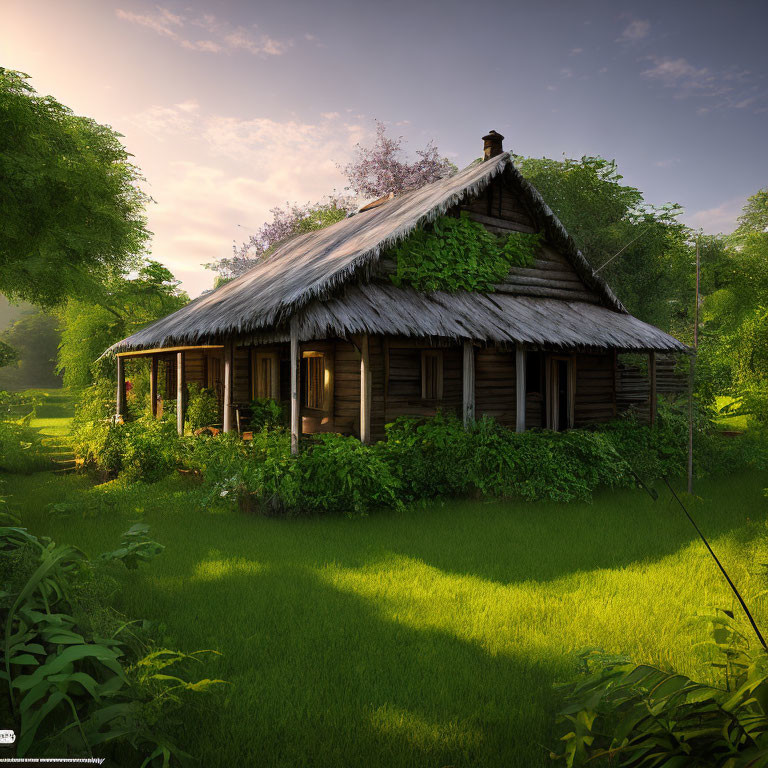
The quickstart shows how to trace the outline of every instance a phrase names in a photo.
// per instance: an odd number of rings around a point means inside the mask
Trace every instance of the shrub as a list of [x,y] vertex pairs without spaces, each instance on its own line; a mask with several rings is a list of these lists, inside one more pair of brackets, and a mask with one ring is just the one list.
[[559,721],[565,725],[561,754],[553,756],[569,768],[586,765],[618,765],[630,768],[652,768],[656,766],[751,766],[764,765],[768,747],[768,654],[762,649],[750,649],[745,635],[735,623],[731,612],[723,611],[710,618],[712,640],[705,645],[715,650],[716,660],[711,665],[719,680],[715,684],[696,682],[684,675],[589,652],[583,656],[585,676],[566,687],[566,705],[561,711]]
[[286,426],[286,422],[284,410],[280,403],[271,398],[257,398],[251,402],[251,419],[250,426],[253,431],[260,430],[266,427],[277,427]]
[[386,442],[378,446],[378,451],[393,473],[400,481],[404,498],[411,500],[461,494],[469,491],[470,481],[467,468],[473,457],[473,440],[470,432],[465,431],[462,422],[454,416],[438,413],[435,417],[428,419],[407,416],[401,417],[386,426]]
[[17,757],[81,757],[93,754],[93,748],[123,765],[168,766],[187,756],[168,739],[166,729],[171,715],[185,704],[187,692],[203,691],[222,681],[204,679],[189,683],[183,671],[164,669],[198,657],[156,647],[142,639],[140,631],[125,631],[132,623],[104,605],[119,587],[119,583],[95,567],[79,550],[34,537],[23,527],[0,528],[0,581],[4,586],[0,599],[4,623],[4,639],[0,651],[6,697],[18,737]]
[[189,383],[188,388],[188,400],[186,412],[186,418],[191,429],[195,430],[220,422],[218,400],[212,388],[204,388],[195,383]]
[[210,498],[237,498],[246,506],[254,505],[265,513],[300,514],[311,512],[365,514],[375,507],[399,504],[396,492],[400,484],[375,449],[362,445],[357,439],[328,434],[318,437],[317,442],[308,442],[296,458],[290,454],[290,434],[284,429],[265,429],[255,433],[253,441],[243,441],[234,435],[221,435],[188,439],[185,443],[184,465],[202,474],[210,490]]

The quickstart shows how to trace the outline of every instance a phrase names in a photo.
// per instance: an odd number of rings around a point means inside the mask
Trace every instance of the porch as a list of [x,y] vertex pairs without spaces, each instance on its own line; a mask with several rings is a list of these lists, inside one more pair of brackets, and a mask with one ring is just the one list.
[[631,406],[652,424],[655,420],[658,393],[685,391],[685,378],[674,373],[674,361],[663,356],[660,367],[656,352],[645,353],[646,369],[620,362],[617,351],[591,350],[566,352],[542,346],[492,344],[360,334],[351,337],[264,344],[254,344],[247,341],[124,352],[117,355],[117,414],[125,413],[125,359],[146,358],[150,369],[150,400],[154,416],[161,406],[160,383],[166,398],[175,395],[177,430],[184,431],[187,384],[192,382],[216,392],[222,429],[226,432],[246,430],[250,403],[257,398],[276,399],[290,415],[293,448],[298,451],[299,434],[337,432],[356,436],[367,443],[384,438],[384,425],[403,415],[429,417],[439,410],[461,416],[465,422],[488,415],[517,432],[533,428],[561,430],[609,420]]

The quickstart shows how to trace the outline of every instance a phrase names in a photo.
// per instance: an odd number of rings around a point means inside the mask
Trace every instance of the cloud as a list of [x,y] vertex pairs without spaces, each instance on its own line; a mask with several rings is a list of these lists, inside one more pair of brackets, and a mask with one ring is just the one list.
[[[253,55],[264,57],[282,55],[293,43],[289,40],[279,40],[268,35],[257,32],[257,26],[246,27],[240,26],[235,27],[211,14],[190,18],[174,13],[165,7],[157,6],[154,12],[138,13],[117,8],[116,16],[121,20],[147,28],[189,50],[215,54],[226,52],[245,51]],[[206,37],[202,39],[196,37],[195,28],[205,31]]]
[[635,42],[643,39],[647,37],[650,31],[651,26],[649,21],[636,19],[630,22],[623,31],[618,41],[627,42]]
[[654,166],[660,168],[668,168],[673,166],[681,162],[679,158],[670,158],[658,160],[654,162]]
[[729,233],[736,229],[738,217],[742,214],[742,209],[746,201],[746,196],[727,200],[714,207],[693,212],[682,217],[686,224],[695,229],[702,229],[706,234]]
[[270,209],[288,202],[304,203],[321,200],[335,189],[341,191],[346,181],[336,165],[350,159],[356,143],[365,139],[370,130],[335,113],[326,113],[311,121],[288,120],[280,121],[258,116],[244,119],[227,115],[206,113],[195,100],[169,105],[157,105],[125,118],[130,139],[131,129],[148,133],[165,148],[158,153],[158,168],[144,170],[152,181],[152,197],[158,202],[149,208],[149,227],[155,234],[153,241],[153,256],[183,277],[185,286],[193,295],[210,286],[213,274],[199,266],[231,255],[232,241],[242,242],[268,218]]
[[683,88],[707,88],[712,84],[714,79],[710,71],[705,67],[698,68],[691,64],[684,58],[657,57],[652,55],[651,60],[654,65],[640,73],[645,77],[661,81],[666,87]]
[[696,114],[703,115],[717,109],[745,109],[752,108],[756,114],[765,104],[766,94],[749,70],[734,68],[722,70],[712,70],[703,66],[696,66],[683,57],[673,57],[651,55],[645,59],[650,62],[650,66],[641,72],[642,76],[672,90],[677,98],[697,97],[700,102]]
[[582,48],[574,48],[570,50],[570,55],[574,56],[583,53],[584,49]]

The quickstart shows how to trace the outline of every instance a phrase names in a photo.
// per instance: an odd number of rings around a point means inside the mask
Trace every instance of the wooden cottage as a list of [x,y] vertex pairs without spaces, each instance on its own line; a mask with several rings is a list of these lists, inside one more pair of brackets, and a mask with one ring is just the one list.
[[[364,442],[382,439],[385,424],[404,414],[430,416],[439,410],[461,414],[466,421],[488,414],[518,432],[530,428],[566,429],[611,419],[640,396],[651,422],[655,415],[657,355],[687,351],[678,340],[629,314],[602,278],[595,273],[544,200],[515,167],[509,153],[502,151],[502,136],[494,132],[484,137],[484,160],[421,189],[377,201],[328,228],[288,239],[247,273],[112,346],[118,360],[117,412],[125,411],[125,358],[146,357],[151,361],[152,403],[156,402],[159,361],[166,372],[166,388],[176,392],[179,430],[184,428],[185,381],[211,387],[218,393],[224,432],[244,427],[239,418],[252,398],[268,397],[281,401],[290,411],[293,450],[298,450],[299,434],[331,431],[356,435]],[[422,292],[393,285],[388,249],[439,217],[463,212],[495,234],[541,233],[541,243],[532,265],[514,268],[492,292]],[[618,353],[647,353],[649,362],[645,388],[634,383],[625,392]]]

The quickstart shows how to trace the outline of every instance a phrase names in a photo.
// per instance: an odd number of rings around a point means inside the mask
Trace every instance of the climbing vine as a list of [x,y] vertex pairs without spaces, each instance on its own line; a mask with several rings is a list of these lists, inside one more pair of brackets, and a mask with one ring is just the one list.
[[420,291],[466,291],[489,292],[503,279],[512,267],[531,265],[540,239],[539,235],[514,232],[506,236],[496,236],[471,219],[465,211],[458,218],[446,216],[436,220],[430,228],[417,230],[390,251],[389,255],[396,260],[397,268],[391,279],[396,286],[408,285]]

